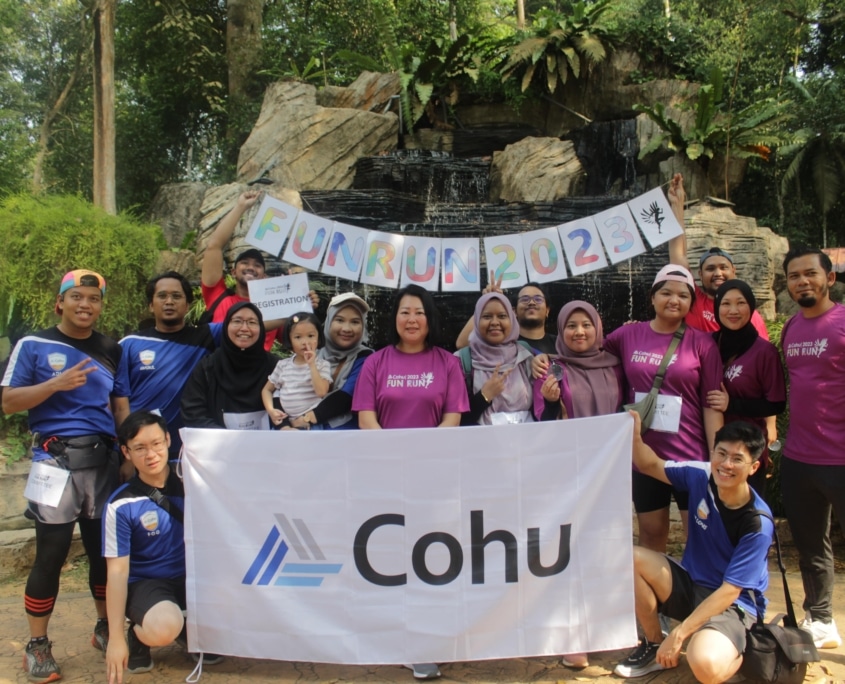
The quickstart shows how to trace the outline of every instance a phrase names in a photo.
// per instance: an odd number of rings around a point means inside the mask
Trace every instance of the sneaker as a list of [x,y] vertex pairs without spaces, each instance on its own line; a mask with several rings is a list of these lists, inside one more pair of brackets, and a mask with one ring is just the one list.
[[656,654],[660,644],[648,641],[644,637],[640,642],[639,646],[627,657],[623,660],[619,662],[614,670],[615,675],[625,678],[637,678],[656,671],[662,670],[665,668],[656,661]]
[[807,613],[804,620],[799,624],[799,627],[810,633],[817,649],[832,649],[840,647],[842,643],[841,637],[838,633],[835,621],[832,619],[827,623],[820,620],[813,620],[810,614]]
[[412,670],[414,678],[420,680],[433,680],[441,677],[441,673],[437,664],[433,663],[418,663],[416,664],[407,664],[405,667]]
[[149,646],[140,641],[135,632],[134,628],[134,624],[130,623],[127,634],[127,642],[129,654],[128,659],[127,671],[132,674],[137,674],[151,671],[153,668],[153,662]]
[[[204,653],[202,654],[203,660],[203,665],[213,666],[221,663],[225,659],[223,655],[211,653]],[[199,663],[200,654],[191,652],[189,655],[195,663]]]
[[108,620],[102,618],[97,620],[93,632],[91,643],[93,647],[104,652],[105,653],[108,645],[109,635]]
[[23,662],[23,668],[27,671],[29,680],[38,683],[52,682],[61,679],[61,670],[52,655],[51,648],[52,642],[45,640],[44,641],[35,643],[31,641],[26,647]]

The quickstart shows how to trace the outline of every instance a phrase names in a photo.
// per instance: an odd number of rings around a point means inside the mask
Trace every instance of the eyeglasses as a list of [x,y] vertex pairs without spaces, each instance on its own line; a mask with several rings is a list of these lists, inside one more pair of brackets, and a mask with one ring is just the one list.
[[749,465],[749,466],[754,462],[746,460],[742,455],[732,455],[727,452],[719,450],[714,450],[712,453],[715,459],[721,462],[727,461],[731,466],[738,467]]
[[259,320],[250,319],[246,319],[234,318],[230,320],[230,326],[239,327],[245,326],[249,328],[260,328]]
[[539,305],[545,303],[545,297],[542,295],[525,295],[518,297],[518,303],[524,304],[528,304],[532,302]]
[[155,299],[161,301],[167,301],[169,298],[176,302],[186,299],[185,294],[178,292],[160,292],[155,295]]
[[158,440],[147,445],[138,445],[126,448],[133,456],[144,456],[151,451],[156,453],[160,453],[166,450],[167,445],[165,440]]

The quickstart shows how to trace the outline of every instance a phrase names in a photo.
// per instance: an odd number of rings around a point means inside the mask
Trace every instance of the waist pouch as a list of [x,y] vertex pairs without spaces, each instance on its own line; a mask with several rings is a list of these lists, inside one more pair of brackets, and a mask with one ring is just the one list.
[[44,443],[45,450],[61,462],[71,471],[92,468],[103,467],[108,463],[111,453],[111,447],[101,435],[86,435],[84,436],[66,438],[52,437]]

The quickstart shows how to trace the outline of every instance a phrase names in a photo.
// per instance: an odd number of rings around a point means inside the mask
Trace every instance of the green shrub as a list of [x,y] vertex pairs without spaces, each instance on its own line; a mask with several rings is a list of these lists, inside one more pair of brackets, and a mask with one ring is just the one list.
[[60,279],[69,270],[84,268],[99,272],[105,277],[107,284],[105,303],[97,327],[103,333],[117,338],[134,329],[144,314],[144,285],[153,272],[158,255],[157,241],[162,231],[156,226],[142,223],[128,215],[112,216],[75,195],[36,197],[15,194],[0,203],[0,280],[0,310],[8,313],[0,325],[0,335],[6,334],[5,323],[12,318],[19,320],[24,332],[49,327],[57,322],[54,305]]

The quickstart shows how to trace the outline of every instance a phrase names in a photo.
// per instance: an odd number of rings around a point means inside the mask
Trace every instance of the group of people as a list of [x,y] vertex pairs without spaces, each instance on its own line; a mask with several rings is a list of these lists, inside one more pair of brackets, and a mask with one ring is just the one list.
[[[740,668],[746,628],[765,604],[766,558],[772,528],[763,496],[769,444],[777,439],[774,419],[786,406],[784,375],[778,351],[767,339],[750,286],[737,278],[731,254],[714,247],[699,258],[700,287],[689,272],[683,235],[670,243],[670,263],[659,271],[649,292],[653,315],[648,321],[623,325],[605,336],[599,311],[587,301],[566,302],[557,318],[557,335],[545,331],[552,304],[540,283],[521,287],[513,304],[492,276],[452,353],[445,350],[437,307],[428,291],[410,284],[394,296],[390,344],[375,352],[367,346],[367,301],[352,292],[331,299],[324,322],[306,311],[282,321],[266,321],[248,298],[248,281],[266,276],[263,254],[251,248],[234,259],[234,290],[225,289],[223,251],[243,213],[257,201],[258,193],[246,192],[214,231],[204,256],[201,287],[211,322],[192,326],[185,321],[193,290],[181,273],[167,272],[150,279],[145,294],[155,325],[114,342],[94,330],[107,290],[103,276],[87,270],[70,271],[61,281],[56,302],[59,325],[23,338],[14,349],[3,382],[3,412],[29,411],[34,464],[64,472],[67,480],[58,503],[36,493],[27,508],[36,525],[36,558],[25,589],[25,606],[31,637],[23,658],[31,682],[50,682],[62,677],[46,633],[76,521],[90,562],[89,584],[98,614],[91,643],[105,652],[109,682],[153,668],[150,648],[184,640],[185,568],[182,518],[184,491],[170,463],[179,457],[181,426],[224,429],[386,429],[493,425],[590,417],[618,412],[659,387],[657,409],[643,428],[637,413],[633,450],[633,500],[639,523],[639,543],[634,556],[636,607],[644,638],[636,650],[616,666],[619,676],[634,677],[676,665],[681,645],[691,636],[686,657],[700,682],[724,682]],[[833,559],[829,538],[831,506],[844,519],[845,464],[836,449],[844,429],[833,413],[845,392],[845,308],[830,300],[829,289],[835,279],[829,257],[818,250],[796,246],[783,261],[788,290],[802,310],[784,327],[782,343],[791,383],[792,416],[781,465],[783,501],[798,551],[805,591],[805,626],[820,648],[841,644],[832,613]],[[675,498],[689,539],[681,563],[665,557],[671,498]],[[684,182],[676,175],[669,188],[670,203],[683,223]],[[419,679],[439,677],[439,667],[431,663],[411,666]],[[565,654],[566,666],[586,667],[588,654]],[[291,354],[282,360],[268,352],[277,338]]]

